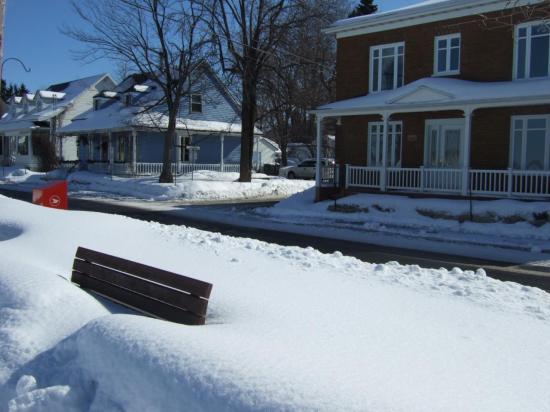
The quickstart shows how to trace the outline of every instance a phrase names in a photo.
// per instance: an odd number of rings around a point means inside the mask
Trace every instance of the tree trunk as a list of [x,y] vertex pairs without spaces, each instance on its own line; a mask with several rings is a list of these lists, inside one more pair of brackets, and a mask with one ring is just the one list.
[[169,115],[168,127],[165,133],[164,147],[163,154],[163,165],[161,174],[159,178],[159,183],[173,183],[174,180],[171,167],[173,159],[173,145],[175,140],[176,134],[176,113],[171,112],[170,110]]
[[256,119],[256,108],[257,102],[256,87],[256,83],[250,74],[245,72],[243,79],[243,89],[242,110],[241,119],[242,123],[241,142],[240,174],[239,181],[242,182],[251,182],[253,149],[254,143],[254,127]]

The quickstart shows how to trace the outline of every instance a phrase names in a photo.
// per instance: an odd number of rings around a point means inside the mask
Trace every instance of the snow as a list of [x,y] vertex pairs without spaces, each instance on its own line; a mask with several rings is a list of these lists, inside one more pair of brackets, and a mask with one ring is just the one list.
[[[0,233],[8,232],[0,246],[0,404],[12,411],[35,410],[146,410],[153,411],[176,410],[246,410],[489,411],[541,411],[550,409],[550,295],[540,290],[487,278],[482,270],[471,272],[403,266],[394,262],[382,265],[365,263],[338,253],[327,255],[309,248],[284,247],[247,239],[233,238],[183,227],[159,225],[110,215],[52,210],[0,197]],[[189,327],[134,315],[84,292],[68,281],[75,250],[80,245],[213,282],[214,286],[206,326]]]
[[[535,79],[518,82],[513,81],[497,82],[477,82],[451,78],[430,77],[420,79],[396,89],[329,103],[316,108],[314,112],[323,113],[333,111],[369,110],[374,111],[391,108],[408,108],[412,110],[420,106],[449,105],[456,107],[465,104],[475,104],[482,108],[500,101],[521,101],[539,99],[543,100],[549,97],[550,79]],[[434,98],[426,100],[427,93]]]
[[[352,227],[356,230],[367,232],[373,231],[396,235],[405,234],[422,238],[427,237],[444,241],[464,241],[472,244],[493,245],[505,248],[521,248],[550,254],[550,202],[527,202],[509,199],[477,201],[472,201],[472,213],[473,221],[470,221],[470,201],[457,199],[411,198],[405,196],[374,194],[357,194],[340,199],[335,203],[339,209],[332,211],[335,201],[314,202],[312,189],[282,201],[270,208],[257,209],[258,214],[277,220],[292,221],[296,223],[313,222],[343,227]],[[547,216],[545,221],[537,221],[536,216]],[[347,206],[351,207],[347,210],[343,210]]]
[[[252,183],[241,183],[237,181],[239,177],[239,173],[225,173],[203,170],[177,177],[174,184],[164,184],[158,183],[158,177],[122,177],[86,172],[75,172],[68,175],[69,189],[71,195],[91,197],[128,198],[154,201],[183,200],[187,202],[198,201],[230,201],[253,200],[273,200],[285,198],[312,187],[313,181],[289,180],[258,173],[253,174]],[[32,172],[21,169],[8,168],[4,177],[0,176],[0,187],[24,190],[30,190],[47,184],[48,180],[54,180],[63,177],[61,171],[56,171],[48,174]]]
[[44,98],[53,99],[62,99],[64,98],[66,94],[61,92],[55,92],[47,90],[41,90],[37,93],[39,93],[40,97]]

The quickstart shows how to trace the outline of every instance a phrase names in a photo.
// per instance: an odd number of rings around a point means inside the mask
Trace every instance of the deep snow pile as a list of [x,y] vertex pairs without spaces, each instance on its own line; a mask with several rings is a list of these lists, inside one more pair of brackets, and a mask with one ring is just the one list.
[[355,231],[374,232],[414,236],[420,238],[440,239],[449,242],[466,242],[507,247],[516,247],[539,252],[550,252],[550,203],[542,201],[536,202],[527,202],[509,199],[499,200],[477,200],[472,202],[472,214],[474,221],[470,221],[470,204],[468,200],[425,198],[410,198],[406,196],[371,194],[358,194],[332,201],[314,202],[314,190],[307,190],[280,202],[273,207],[256,209],[257,213],[264,217],[282,222],[306,224],[313,223],[342,228],[351,228]]
[[[52,210],[0,197],[0,383],[0,408],[19,410],[163,411],[172,410],[254,410],[481,411],[544,411],[550,409],[550,295],[540,290],[486,278],[482,270],[474,272],[431,270],[397,264],[373,265],[335,253],[329,256],[314,250],[280,246],[179,227],[142,222],[118,216]],[[214,286],[206,327],[189,327],[123,313],[113,305],[105,305],[67,281],[77,245],[95,249],[213,282]]]
[[[121,177],[85,172],[75,172],[68,175],[69,189],[73,194],[97,197],[128,198],[157,201],[161,200],[210,201],[272,199],[281,199],[310,188],[314,185],[314,181],[291,180],[254,173],[252,183],[241,183],[237,181],[239,177],[238,173],[223,173],[211,171],[198,171],[185,175],[176,177],[176,182],[172,184],[164,184],[158,183],[158,177]],[[8,171],[4,177],[0,177],[0,184],[27,189],[35,188],[47,184],[47,179],[55,179],[60,177],[59,171],[47,174],[31,172],[19,169]]]

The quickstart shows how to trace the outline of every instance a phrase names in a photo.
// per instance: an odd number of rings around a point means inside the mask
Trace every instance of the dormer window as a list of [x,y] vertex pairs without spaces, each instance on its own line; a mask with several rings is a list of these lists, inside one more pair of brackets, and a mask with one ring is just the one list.
[[93,102],[93,110],[96,111],[99,109],[100,103],[98,99],[95,99]]
[[530,22],[516,26],[515,35],[515,62],[514,77],[517,79],[525,79],[549,77],[550,73],[550,23],[538,21],[539,22]]
[[132,103],[132,95],[130,94],[126,94],[124,97],[124,102],[125,106],[130,106]]
[[192,94],[190,98],[190,112],[193,113],[202,113],[202,95],[200,94]]
[[402,86],[404,82],[404,50],[405,46],[403,42],[370,47],[370,92],[377,92],[387,90],[392,90]]
[[461,37],[460,33],[459,33],[435,37],[434,52],[434,75],[455,75],[460,73],[460,59]]

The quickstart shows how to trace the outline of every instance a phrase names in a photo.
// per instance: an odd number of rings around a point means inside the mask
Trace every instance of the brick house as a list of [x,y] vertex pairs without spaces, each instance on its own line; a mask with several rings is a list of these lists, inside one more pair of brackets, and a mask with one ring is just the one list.
[[429,195],[550,198],[550,22],[550,1],[468,0],[432,0],[393,11],[337,21],[325,31],[337,37],[337,100],[313,110],[317,118],[318,142],[321,138],[323,119],[337,118],[336,151],[337,172],[317,170],[318,198],[325,198],[337,190],[343,192],[370,191],[417,193]]

